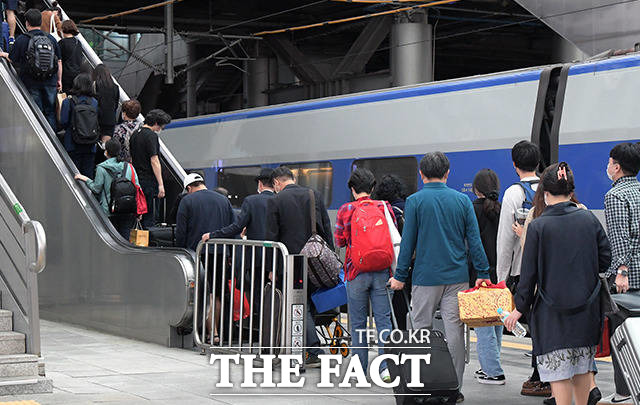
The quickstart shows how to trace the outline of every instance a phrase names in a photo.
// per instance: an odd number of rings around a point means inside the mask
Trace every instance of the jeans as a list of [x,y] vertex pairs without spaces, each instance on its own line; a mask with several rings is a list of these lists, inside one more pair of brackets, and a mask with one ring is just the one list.
[[482,371],[489,377],[496,377],[504,374],[500,361],[500,353],[503,330],[503,325],[497,325],[499,326],[479,327],[475,328],[475,332],[477,336],[477,349],[478,357]]
[[33,100],[49,123],[53,131],[56,132],[57,127],[56,116],[56,111],[55,107],[57,90],[56,87],[44,86],[37,86],[29,89],[28,90]]
[[324,354],[323,350],[319,348],[320,344],[313,316],[315,312],[315,307],[313,307],[313,303],[308,298],[306,308],[307,308],[306,315],[306,323],[307,325],[305,334],[306,340],[307,352],[312,355],[316,355]]
[[[370,301],[374,316],[376,328],[378,333],[379,353],[383,355],[383,341],[387,340],[392,328],[391,321],[391,310],[386,290],[386,284],[390,277],[388,269],[382,271],[362,273],[358,274],[355,279],[346,283],[349,319],[351,330],[352,346],[353,354],[358,357],[365,372],[368,368],[368,345],[366,332],[367,328],[367,317],[369,313],[369,301]],[[387,369],[386,362],[383,361],[380,366],[380,371]]]
[[158,194],[158,184],[156,180],[147,178],[139,177],[139,182],[146,199],[147,205],[147,214],[143,215],[141,223],[146,230],[155,225],[156,221],[154,209],[154,200]]
[[86,176],[90,178],[94,178],[94,172],[95,168],[94,161],[94,153],[90,152],[82,152],[70,151],[69,155],[81,174]]

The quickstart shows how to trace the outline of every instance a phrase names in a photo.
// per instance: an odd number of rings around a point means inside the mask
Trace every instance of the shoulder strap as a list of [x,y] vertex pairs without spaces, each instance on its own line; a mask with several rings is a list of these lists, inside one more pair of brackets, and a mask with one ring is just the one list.
[[310,197],[311,219],[312,235],[313,235],[317,234],[316,219],[316,211],[315,194],[313,190],[314,189],[309,189]]
[[123,162],[123,168],[121,173],[121,177],[126,179],[126,171],[128,167],[128,164],[125,162]]
[[599,297],[599,293],[601,288],[601,283],[599,279],[596,286],[587,300],[586,303],[577,306],[571,307],[561,306],[557,305],[550,299],[546,296],[540,284],[538,291],[540,297],[551,309],[564,315],[574,315],[583,311],[597,298]]

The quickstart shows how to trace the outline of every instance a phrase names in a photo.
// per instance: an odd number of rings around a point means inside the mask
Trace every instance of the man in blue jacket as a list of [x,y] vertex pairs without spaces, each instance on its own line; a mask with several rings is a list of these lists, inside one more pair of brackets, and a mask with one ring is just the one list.
[[[433,152],[425,155],[420,163],[420,172],[424,185],[423,189],[407,198],[405,208],[405,222],[396,273],[390,280],[392,290],[401,290],[408,277],[408,271],[414,251],[416,255],[412,279],[412,306],[411,315],[415,328],[431,328],[436,309],[440,307],[448,343],[460,385],[462,385],[465,363],[464,327],[459,317],[457,293],[468,288],[469,277],[468,272],[467,245],[472,263],[478,273],[477,285],[489,279],[489,265],[480,237],[477,221],[471,201],[467,196],[450,188],[446,184],[449,173],[449,159],[441,152]],[[460,391],[456,402],[461,402],[465,399]]]

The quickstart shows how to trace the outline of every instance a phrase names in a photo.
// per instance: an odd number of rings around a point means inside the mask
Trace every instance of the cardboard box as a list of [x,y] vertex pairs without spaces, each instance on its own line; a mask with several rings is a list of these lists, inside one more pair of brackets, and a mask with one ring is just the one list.
[[506,288],[498,288],[494,287],[482,287],[458,293],[459,309],[461,321],[471,327],[477,327],[494,326],[502,324],[500,317],[497,312],[498,307],[510,312],[514,310],[514,303],[512,293]]

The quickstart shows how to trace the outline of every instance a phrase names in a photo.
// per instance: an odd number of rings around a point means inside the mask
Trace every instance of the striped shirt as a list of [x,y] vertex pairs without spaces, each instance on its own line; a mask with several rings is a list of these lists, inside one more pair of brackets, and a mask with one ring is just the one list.
[[606,275],[616,274],[618,269],[622,266],[627,266],[629,273],[629,289],[640,289],[640,184],[635,176],[625,176],[615,181],[612,187],[605,196],[605,213],[608,236],[612,249],[612,260],[611,265]]

